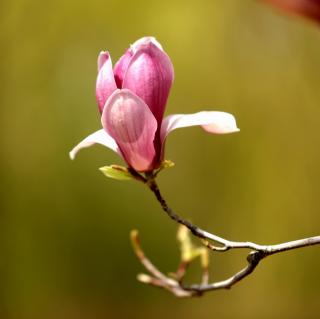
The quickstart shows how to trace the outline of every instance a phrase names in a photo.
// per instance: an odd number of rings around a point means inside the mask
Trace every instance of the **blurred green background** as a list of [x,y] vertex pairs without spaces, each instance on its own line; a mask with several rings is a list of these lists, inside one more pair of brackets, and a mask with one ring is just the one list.
[[[241,133],[225,136],[212,136],[195,127],[177,131],[168,138],[166,157],[176,162],[176,167],[161,173],[159,181],[163,194],[176,211],[212,232],[233,240],[249,240],[264,244],[281,242],[319,234],[320,84],[320,31],[318,27],[301,19],[284,16],[253,0],[146,1],[2,0],[0,4],[1,162],[0,240],[1,247],[0,270],[0,319],[72,318],[81,319],[120,318],[319,318],[320,251],[317,246],[286,253],[266,259],[253,275],[230,290],[212,292],[199,299],[178,300],[165,291],[139,284],[134,277],[143,270],[133,254],[129,240],[129,230],[139,228],[145,250],[153,261],[165,272],[174,271],[178,261],[178,250],[175,240],[176,226],[162,211],[150,192],[143,185],[133,182],[119,182],[107,179],[97,169],[103,165],[122,163],[116,155],[100,146],[82,151],[74,163],[68,159],[68,152],[81,139],[100,127],[95,97],[96,59],[100,50],[110,50],[114,63],[129,45],[142,36],[153,35],[160,41],[173,61],[176,75],[166,114],[194,112],[206,109],[231,112],[236,116]],[[245,251],[212,255],[212,271],[214,280],[226,278],[245,264]],[[196,274],[189,280],[199,280]]]

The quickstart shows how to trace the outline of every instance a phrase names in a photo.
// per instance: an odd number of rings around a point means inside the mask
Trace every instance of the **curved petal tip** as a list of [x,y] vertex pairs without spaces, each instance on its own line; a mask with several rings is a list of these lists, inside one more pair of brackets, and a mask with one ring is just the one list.
[[212,119],[212,123],[204,125],[202,125],[202,128],[206,131],[210,133],[221,134],[226,134],[233,133],[241,131],[240,130],[237,126],[235,118],[232,114],[223,112],[215,112],[214,118],[213,116]]
[[161,50],[163,51],[163,48],[161,44],[157,41],[155,37],[150,36],[146,36],[144,37],[143,37],[134,42],[131,46],[131,50],[135,53],[140,49],[151,44],[151,43],[157,47]]
[[110,59],[110,55],[108,51],[101,51],[99,54],[97,63],[98,67],[98,71],[100,71],[100,70],[103,66],[105,62],[109,59]]

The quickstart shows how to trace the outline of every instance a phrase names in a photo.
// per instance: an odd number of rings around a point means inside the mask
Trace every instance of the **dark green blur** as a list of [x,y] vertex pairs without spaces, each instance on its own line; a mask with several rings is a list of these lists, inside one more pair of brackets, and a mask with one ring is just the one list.
[[[231,112],[236,116],[241,133],[225,136],[212,136],[198,128],[180,129],[167,138],[166,158],[174,161],[176,166],[160,174],[159,184],[170,205],[182,215],[216,234],[234,240],[249,240],[264,244],[281,242],[319,234],[320,122],[320,28],[299,18],[286,17],[253,0],[146,1],[0,0],[0,87],[1,145],[0,252],[0,319],[9,319],[196,318],[260,318],[315,318],[319,317],[320,251],[318,246],[267,258],[253,275],[230,290],[213,292],[199,299],[180,300],[163,291],[140,284],[135,280],[135,275],[143,270],[132,253],[128,232],[134,228],[139,229],[146,252],[164,272],[174,271],[179,258],[175,238],[176,226],[162,211],[150,192],[138,182],[119,182],[105,178],[97,168],[111,164],[123,164],[116,155],[99,145],[82,151],[73,163],[68,157],[69,150],[86,135],[101,127],[95,99],[96,59],[100,50],[109,50],[115,63],[128,45],[143,35],[153,35],[159,40],[173,61],[176,75],[166,114],[216,110]],[[212,254],[212,271],[214,280],[222,279],[245,265],[245,252]],[[200,279],[195,275],[190,280]]]

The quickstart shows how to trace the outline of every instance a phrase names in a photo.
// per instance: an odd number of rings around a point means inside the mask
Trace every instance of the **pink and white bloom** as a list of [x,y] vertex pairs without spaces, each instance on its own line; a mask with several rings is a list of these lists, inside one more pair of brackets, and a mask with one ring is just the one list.
[[152,37],[145,37],[135,42],[118,61],[113,69],[109,52],[101,52],[98,59],[98,74],[96,86],[96,95],[101,117],[102,129],[90,135],[77,145],[70,153],[70,158],[74,159],[77,152],[81,149],[99,143],[118,153],[130,167],[138,172],[150,172],[159,167],[164,158],[164,148],[167,135],[172,131],[178,128],[199,125],[206,131],[210,133],[221,134],[230,133],[239,131],[233,116],[227,113],[210,111],[191,114],[179,114],[163,117],[167,100],[174,76],[173,66],[169,57],[163,50],[161,45]]

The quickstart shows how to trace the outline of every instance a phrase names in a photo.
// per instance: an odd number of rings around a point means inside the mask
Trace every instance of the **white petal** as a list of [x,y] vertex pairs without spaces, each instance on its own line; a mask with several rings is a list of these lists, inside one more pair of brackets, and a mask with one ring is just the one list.
[[148,36],[141,38],[136,41],[131,45],[131,49],[133,53],[134,53],[142,47],[147,45],[150,43],[152,43],[157,46],[157,47],[163,51],[162,45],[155,39],[156,38],[151,36]]
[[239,131],[236,124],[236,121],[233,115],[228,113],[223,112],[211,111],[205,111],[192,114],[177,114],[168,116],[163,120],[161,128],[161,139],[163,143],[168,134],[172,131],[178,128],[200,125],[205,130],[210,133],[221,134],[231,133]]
[[80,149],[89,147],[95,144],[100,144],[105,146],[111,149],[117,153],[121,156],[120,150],[119,149],[114,139],[103,129],[102,129],[90,135],[83,140],[76,146],[73,148],[69,154],[71,159],[73,160]]

